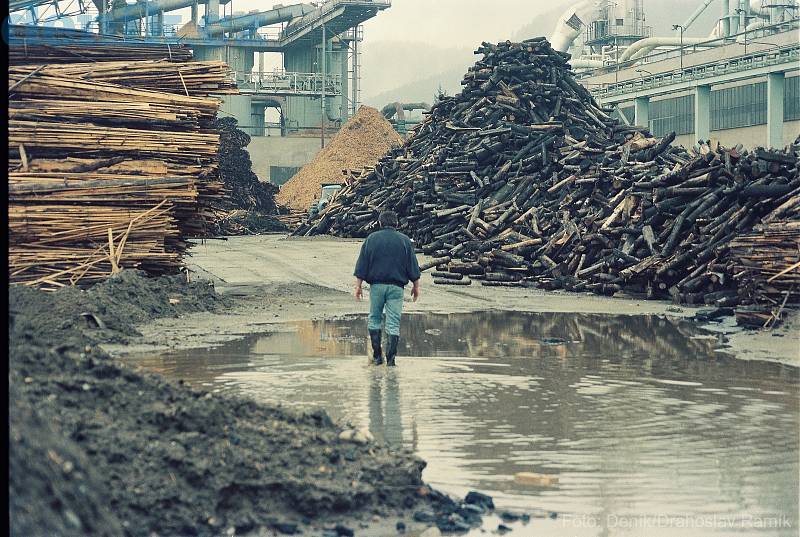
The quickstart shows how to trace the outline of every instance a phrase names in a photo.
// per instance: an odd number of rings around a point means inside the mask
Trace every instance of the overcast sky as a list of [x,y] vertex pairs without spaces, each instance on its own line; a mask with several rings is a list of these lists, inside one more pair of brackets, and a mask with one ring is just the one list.
[[420,41],[441,46],[474,47],[483,40],[496,42],[507,38],[522,26],[532,20],[540,13],[551,10],[558,5],[568,6],[573,0],[423,0],[393,0],[391,7],[365,23],[365,41],[398,40]]
[[[443,46],[474,47],[483,40],[496,41],[507,38],[520,27],[534,19],[539,14],[560,5],[567,6],[577,0],[392,0],[392,5],[364,24],[366,43],[378,41],[419,41]],[[279,2],[259,0],[232,0],[233,11],[267,10]],[[284,5],[295,4],[293,0],[283,0]],[[188,19],[188,9],[183,18]],[[224,9],[231,10],[230,3]]]

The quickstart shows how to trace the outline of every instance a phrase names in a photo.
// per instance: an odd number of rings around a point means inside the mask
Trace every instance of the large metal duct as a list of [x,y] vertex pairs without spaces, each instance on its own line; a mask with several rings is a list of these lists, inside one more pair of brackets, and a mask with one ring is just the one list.
[[572,6],[563,13],[555,27],[549,39],[554,50],[566,52],[579,34],[585,20],[591,20],[593,10],[598,10],[603,0],[584,0]]
[[704,43],[709,41],[707,37],[697,38],[690,38],[684,37],[681,41],[681,37],[652,37],[637,41],[625,50],[618,61],[621,63],[626,61],[639,59],[649,53],[656,48],[662,46],[668,46],[695,45]]
[[206,26],[205,30],[207,34],[212,36],[230,32],[233,33],[252,28],[257,28],[289,21],[294,18],[302,16],[316,9],[315,7],[309,4],[295,4],[284,7],[280,7],[267,11],[235,17],[226,18]]
[[410,111],[419,109],[427,111],[431,109],[431,106],[427,103],[423,102],[413,103],[408,103],[394,102],[388,104],[381,109],[381,112],[387,120],[397,116],[397,120],[404,120],[405,118],[404,111]]
[[704,0],[703,4],[696,9],[686,20],[682,25],[684,31],[690,27],[694,22],[705,10],[709,5],[716,0]]
[[[114,22],[134,20],[143,18],[149,15],[153,15],[161,11],[166,12],[172,11],[189,7],[197,3],[202,4],[206,4],[209,0],[157,0],[149,2],[138,2],[122,8],[112,10],[103,18],[108,22]],[[226,4],[232,0],[219,0],[219,4]]]
[[599,68],[604,67],[605,63],[601,60],[580,58],[570,59],[568,62],[572,68],[577,69],[588,69]]

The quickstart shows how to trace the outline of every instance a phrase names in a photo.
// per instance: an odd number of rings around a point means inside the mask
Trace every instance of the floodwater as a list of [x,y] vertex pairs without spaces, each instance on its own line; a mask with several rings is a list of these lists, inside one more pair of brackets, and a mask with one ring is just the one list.
[[[404,317],[397,369],[367,366],[367,341],[364,317],[292,323],[283,331],[248,338],[203,351],[194,350],[142,359],[141,363],[168,376],[221,392],[245,394],[261,401],[302,408],[323,406],[332,416],[369,429],[378,441],[410,447],[429,463],[422,477],[434,486],[461,497],[472,488],[491,494],[499,508],[531,513],[536,516],[525,526],[514,522],[512,535],[570,536],[797,536],[799,491],[800,372],[789,365],[738,360],[718,352],[718,340],[685,321],[646,316],[549,313],[485,312],[469,314],[411,315]],[[518,471],[556,476],[559,482],[540,487],[514,481]]]

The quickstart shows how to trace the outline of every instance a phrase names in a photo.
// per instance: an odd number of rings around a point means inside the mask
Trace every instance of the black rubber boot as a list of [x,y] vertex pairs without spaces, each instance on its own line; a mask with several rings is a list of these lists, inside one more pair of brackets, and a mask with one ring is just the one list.
[[387,356],[386,358],[387,362],[387,366],[395,366],[395,359],[399,340],[399,336],[395,335],[388,335],[388,341]]
[[383,359],[381,345],[381,330],[369,330],[370,337],[373,351],[373,365],[380,365],[383,363]]

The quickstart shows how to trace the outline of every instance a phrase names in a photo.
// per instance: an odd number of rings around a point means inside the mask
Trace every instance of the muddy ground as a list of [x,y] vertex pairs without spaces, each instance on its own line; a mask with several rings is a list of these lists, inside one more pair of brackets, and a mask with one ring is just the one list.
[[[472,511],[425,486],[420,476],[426,463],[407,451],[395,452],[366,438],[342,439],[343,425],[333,423],[324,411],[299,412],[258,404],[245,398],[217,396],[131,368],[114,360],[97,345],[112,342],[120,344],[140,338],[135,326],[161,317],[177,318],[189,312],[223,313],[236,302],[216,293],[211,283],[199,280],[187,284],[183,276],[152,279],[133,271],[125,271],[90,290],[66,289],[53,294],[14,286],[9,291],[10,528],[18,536],[61,535],[146,536],[291,534],[302,529],[313,535],[351,535],[354,528],[369,526],[394,527],[396,521],[404,519],[410,530],[435,523],[441,527],[477,520]],[[429,515],[424,524],[412,522],[421,513]]]
[[[351,299],[352,268],[360,242],[325,238],[298,240],[273,235],[206,242],[193,249],[191,282],[184,276],[151,279],[129,270],[90,290],[66,289],[53,294],[13,287],[9,295],[10,517],[12,534],[22,536],[53,535],[266,535],[303,529],[307,535],[396,535],[400,519],[411,534],[433,523],[452,528],[472,517],[472,511],[427,488],[420,477],[425,463],[408,451],[396,452],[369,440],[364,443],[339,438],[348,425],[333,423],[323,411],[301,413],[240,398],[214,395],[130,367],[120,360],[126,355],[176,348],[205,347],[293,320],[323,318],[364,312],[367,306]],[[406,312],[451,312],[495,309],[692,316],[695,310],[666,303],[516,289],[434,287],[426,274],[420,303],[406,302]],[[728,320],[716,326],[722,349],[743,358],[772,359],[797,365],[800,333],[796,317],[780,329],[766,333],[739,330]]]
[[[363,303],[357,303],[352,297],[352,270],[362,241],[329,237],[291,238],[276,234],[250,237],[233,237],[226,241],[206,241],[193,248],[190,263],[194,277],[212,280],[217,290],[234,302],[224,315],[206,312],[179,318],[164,318],[140,327],[143,337],[124,345],[110,345],[106,348],[115,355],[135,354],[179,348],[206,347],[253,333],[266,332],[277,323],[296,320],[327,318],[367,312],[367,292]],[[594,295],[544,291],[530,288],[488,288],[475,284],[467,287],[435,286],[427,272],[422,279],[422,299],[414,304],[407,293],[404,311],[408,313],[432,312],[437,313],[469,312],[493,309],[536,312],[601,313],[634,315],[653,314],[679,318],[691,317],[705,308],[679,306],[663,301],[649,301],[624,297],[612,298]],[[763,332],[738,328],[733,317],[698,324],[719,334],[720,351],[734,354],[737,358],[775,361],[800,366],[800,316],[794,314],[778,329]]]

